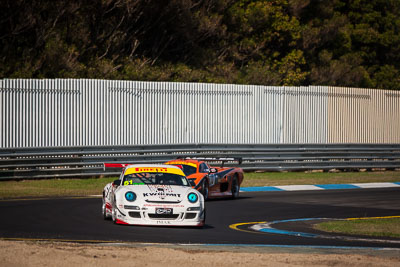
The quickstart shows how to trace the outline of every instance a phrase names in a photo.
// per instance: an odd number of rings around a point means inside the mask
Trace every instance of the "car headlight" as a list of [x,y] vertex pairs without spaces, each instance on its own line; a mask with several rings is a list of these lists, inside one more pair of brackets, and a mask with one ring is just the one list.
[[125,193],[125,199],[128,201],[132,202],[136,200],[136,194],[134,192],[130,191],[129,191]]
[[198,201],[198,195],[195,193],[190,193],[189,192],[188,197],[189,202],[194,203]]

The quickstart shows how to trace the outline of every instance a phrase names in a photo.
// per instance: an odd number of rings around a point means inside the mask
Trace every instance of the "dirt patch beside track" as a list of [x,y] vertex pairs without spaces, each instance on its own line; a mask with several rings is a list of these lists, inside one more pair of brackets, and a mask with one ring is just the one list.
[[53,242],[15,241],[0,240],[0,266],[89,266],[198,266],[220,266],[224,267],[239,266],[324,266],[400,266],[400,251],[392,251],[388,254],[383,251],[375,252],[371,255],[367,255],[370,250],[353,253],[332,252],[332,250],[317,253],[313,250],[298,252],[291,252],[284,249],[249,249],[227,248],[198,249],[194,247],[188,248],[184,247],[180,248],[164,246],[131,246],[127,245],[115,246],[104,244],[84,244]]

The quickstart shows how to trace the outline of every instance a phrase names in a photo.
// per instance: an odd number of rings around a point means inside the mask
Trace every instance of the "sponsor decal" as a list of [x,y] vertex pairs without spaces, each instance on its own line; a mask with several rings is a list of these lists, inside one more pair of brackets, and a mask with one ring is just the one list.
[[163,201],[166,197],[166,193],[164,191],[160,191],[159,194],[159,196]]
[[147,207],[161,207],[165,208],[174,207],[181,208],[186,206],[179,204],[169,204],[165,205],[161,204],[145,204],[142,206]]
[[155,210],[156,214],[173,214],[173,209],[171,208],[156,208]]
[[171,222],[166,220],[164,221],[159,220],[155,222],[158,224],[171,224]]
[[180,198],[181,196],[181,194],[173,193],[166,193],[161,191],[159,192],[155,192],[143,193],[143,197],[147,197],[158,196],[162,199],[164,199],[166,197],[176,197]]
[[128,175],[134,173],[168,173],[175,174],[183,176],[185,176],[182,170],[180,169],[164,167],[131,167],[133,168],[129,168],[125,171],[125,175]]
[[149,186],[148,184],[148,187],[151,192],[155,192],[162,191],[172,193],[173,191],[170,185],[154,185],[150,184]]
[[133,181],[131,180],[127,181],[124,181],[124,185],[145,185],[145,183],[133,183]]
[[144,172],[159,172],[166,173],[168,170],[168,168],[159,168],[147,167],[139,168],[141,167],[136,167],[135,169],[134,167],[134,171],[137,173]]

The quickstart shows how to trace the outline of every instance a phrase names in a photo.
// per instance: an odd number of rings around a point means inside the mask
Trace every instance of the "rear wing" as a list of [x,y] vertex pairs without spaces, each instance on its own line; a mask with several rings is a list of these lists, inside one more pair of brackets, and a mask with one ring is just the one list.
[[129,165],[132,165],[128,163],[103,163],[103,166],[104,172],[106,168],[124,168]]
[[240,157],[180,157],[177,159],[189,159],[203,161],[210,161],[208,162],[218,161],[222,162],[222,166],[221,166],[222,168],[225,162],[237,161],[239,165],[242,164],[242,158]]

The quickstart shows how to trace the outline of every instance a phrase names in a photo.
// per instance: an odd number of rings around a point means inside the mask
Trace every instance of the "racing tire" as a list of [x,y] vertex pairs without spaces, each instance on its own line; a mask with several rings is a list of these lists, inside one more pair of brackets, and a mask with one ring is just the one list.
[[106,213],[105,208],[104,209],[103,213],[102,216],[103,214],[103,219],[106,220],[112,220],[112,215]]
[[106,214],[106,210],[104,202],[102,206],[102,211],[103,219],[105,220],[109,219],[108,218]]
[[205,177],[205,180],[204,180],[201,192],[202,196],[203,194],[204,200],[204,201],[208,200],[209,192],[209,186],[208,181]]
[[238,178],[236,174],[235,174],[232,180],[231,188],[232,198],[233,199],[235,199],[239,197],[240,187],[239,183],[238,182]]
[[104,220],[108,220],[109,218],[108,214],[107,216],[106,207],[106,203],[104,198],[103,197],[102,212],[103,218]]
[[111,218],[113,223],[116,224],[117,224],[116,221],[116,212],[114,208],[112,208],[112,213]]

